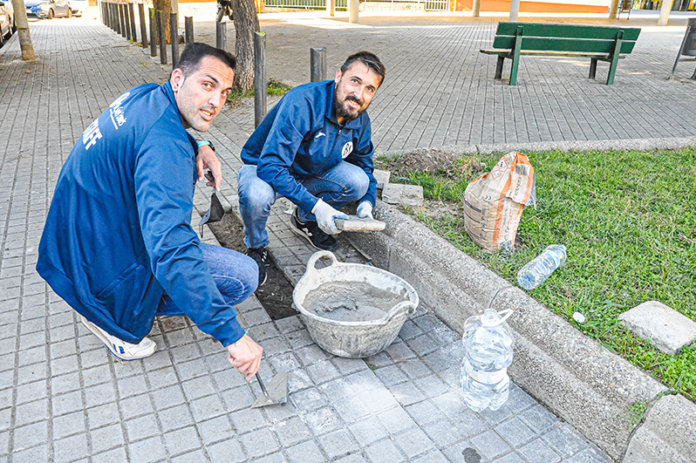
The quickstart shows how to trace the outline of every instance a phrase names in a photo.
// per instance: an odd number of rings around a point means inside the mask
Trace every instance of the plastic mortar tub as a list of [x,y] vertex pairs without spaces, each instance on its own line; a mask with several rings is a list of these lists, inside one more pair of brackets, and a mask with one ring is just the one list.
[[[415,312],[419,302],[418,295],[410,284],[390,272],[368,265],[338,262],[334,254],[328,251],[321,251],[312,255],[307,264],[307,269],[293,291],[293,302],[308,330],[309,335],[323,349],[337,356],[351,358],[362,358],[374,355],[382,351],[394,341],[406,319]],[[315,267],[320,259],[329,259],[329,265],[322,268]]]

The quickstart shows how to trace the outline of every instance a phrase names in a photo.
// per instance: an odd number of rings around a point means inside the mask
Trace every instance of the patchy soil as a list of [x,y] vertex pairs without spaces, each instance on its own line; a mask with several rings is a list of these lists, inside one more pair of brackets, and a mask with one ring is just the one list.
[[375,163],[376,167],[380,169],[389,170],[393,175],[402,177],[408,176],[409,172],[427,172],[433,174],[438,174],[447,178],[459,178],[467,176],[472,172],[477,172],[481,171],[482,167],[479,163],[468,156],[458,156],[441,150],[430,148],[432,149],[418,149],[393,158],[386,161],[377,160]]
[[[298,314],[292,307],[292,295],[293,287],[279,268],[269,258],[268,277],[266,283],[258,289],[255,294],[272,319],[277,320]],[[246,247],[243,242],[244,235],[242,222],[232,213],[227,213],[220,222],[210,224],[211,229],[222,246],[242,253],[246,253]]]

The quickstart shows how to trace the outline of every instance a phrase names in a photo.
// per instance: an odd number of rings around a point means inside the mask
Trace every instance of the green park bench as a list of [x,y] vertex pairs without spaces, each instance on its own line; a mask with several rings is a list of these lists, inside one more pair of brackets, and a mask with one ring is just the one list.
[[501,22],[498,26],[492,49],[480,49],[482,53],[498,55],[495,78],[500,80],[505,58],[512,59],[509,85],[516,85],[520,55],[562,57],[587,57],[591,58],[589,74],[589,78],[595,79],[597,61],[605,61],[610,63],[607,85],[613,84],[618,60],[631,53],[640,33],[640,28],[531,23]]

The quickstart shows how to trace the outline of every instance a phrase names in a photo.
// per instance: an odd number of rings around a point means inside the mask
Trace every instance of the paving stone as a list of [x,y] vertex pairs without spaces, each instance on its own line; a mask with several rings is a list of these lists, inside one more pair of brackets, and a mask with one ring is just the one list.
[[536,432],[542,432],[554,425],[559,420],[552,413],[540,405],[537,405],[521,413],[519,416],[530,428]]
[[175,457],[171,459],[172,463],[189,463],[202,462],[207,460],[205,453],[201,450],[197,450],[195,451],[186,453],[182,455]]
[[378,415],[379,420],[385,427],[390,434],[394,434],[414,428],[416,425],[409,415],[401,408],[393,408],[384,412],[383,412]]
[[420,429],[416,428],[394,437],[396,443],[406,456],[409,461],[420,454],[434,450],[434,444],[430,438]]
[[305,422],[315,436],[330,432],[336,429],[344,427],[344,424],[337,414],[328,407],[324,407],[316,410],[308,411],[301,415],[301,419]]
[[396,365],[390,365],[385,367],[376,369],[375,374],[382,382],[385,386],[390,386],[405,382],[409,379],[404,372]]
[[224,414],[227,410],[221,397],[217,393],[209,396],[190,401],[190,406],[196,421],[200,421]]
[[323,449],[327,456],[331,459],[359,450],[360,447],[352,437],[350,433],[345,430],[339,430],[320,436],[318,439],[318,443]]
[[312,434],[308,427],[303,423],[299,417],[294,417],[278,423],[273,427],[283,448],[288,448],[300,442],[312,438]]
[[137,442],[131,443],[128,446],[131,460],[144,463],[155,462],[166,458],[165,448],[161,436],[157,436]]
[[127,434],[128,440],[132,442],[159,434],[160,432],[157,422],[154,415],[150,414],[137,418],[132,419],[125,422],[125,426]]
[[46,445],[35,447],[29,449],[25,449],[18,447],[15,443],[15,447],[19,449],[13,454],[13,462],[18,463],[32,463],[49,461],[48,454],[48,449]]
[[259,409],[250,409],[252,408],[238,411],[230,414],[230,418],[237,433],[243,434],[265,426],[266,424],[265,420]]
[[670,307],[657,301],[647,301],[619,315],[622,324],[630,329],[637,337],[646,338],[657,348],[666,353],[674,355],[682,348],[696,341],[696,323]]
[[488,431],[471,438],[470,441],[484,458],[489,459],[493,459],[502,455],[512,450],[494,431]]
[[158,411],[157,416],[160,422],[161,428],[164,433],[179,428],[194,424],[193,418],[188,406],[184,405],[179,405],[168,409]]
[[53,461],[57,463],[62,462],[73,462],[81,458],[87,457],[89,455],[89,451],[87,441],[87,437],[84,433],[57,440],[53,442],[53,449],[54,453],[53,457]]
[[374,463],[392,462],[396,463],[397,462],[405,461],[405,459],[395,446],[393,441],[389,439],[383,439],[367,447],[364,451],[369,460]]
[[286,449],[286,453],[288,454],[288,463],[324,463],[326,459],[316,444],[310,440]]
[[233,439],[237,437],[237,432],[231,424],[227,416],[221,416],[205,421],[196,423],[197,428],[201,436],[203,443],[207,446],[213,443],[229,439]]
[[349,426],[349,429],[362,448],[376,441],[388,436],[388,433],[386,429],[379,421],[372,418],[373,417],[368,417],[367,419],[360,421]]
[[[43,399],[47,396],[47,382],[43,380],[21,385],[16,388],[16,405],[38,400]],[[8,394],[6,399],[0,401],[0,403],[7,399],[7,405],[10,406],[11,396],[11,389],[7,389],[3,390],[3,395]],[[0,408],[4,407],[0,404]]]
[[104,451],[118,447],[122,447],[124,443],[124,438],[122,429],[119,423],[96,429],[90,430],[90,439],[92,446],[92,452],[96,454]]
[[552,463],[561,461],[560,457],[543,439],[537,438],[519,449],[519,452],[531,463]]
[[[145,394],[137,396],[124,398],[119,403],[119,407],[124,419],[127,419],[154,412],[154,410],[149,396]],[[158,391],[158,394],[154,395],[154,400],[166,401],[166,397],[161,393],[165,391]],[[183,402],[183,393],[179,402],[175,401],[167,402],[170,406]]]
[[109,402],[114,402],[116,399],[116,393],[114,390],[114,385],[110,383],[106,383],[100,385],[92,386],[84,388],[85,402],[85,406],[89,408],[90,407],[103,404]]
[[273,434],[269,429],[260,429],[241,435],[239,438],[248,456],[254,459],[269,453],[277,451],[280,447]]
[[114,403],[98,406],[93,408],[87,409],[88,423],[90,428],[94,429],[108,424],[115,423],[120,421],[118,406]]
[[569,457],[590,446],[586,439],[576,430],[566,423],[559,422],[544,435],[543,439],[558,453],[563,457]]
[[306,367],[306,370],[313,383],[318,385],[342,376],[341,374],[335,366],[328,360],[325,360],[320,362],[312,364]]
[[199,448],[202,444],[194,427],[189,425],[188,427],[165,433],[164,436],[165,444],[170,454],[177,454]]
[[536,436],[535,432],[521,420],[517,416],[498,425],[493,429],[505,440],[514,447],[516,448],[529,441]]
[[52,422],[53,438],[58,439],[78,433],[85,433],[85,415],[83,411],[78,411],[70,414],[54,417],[53,417]]

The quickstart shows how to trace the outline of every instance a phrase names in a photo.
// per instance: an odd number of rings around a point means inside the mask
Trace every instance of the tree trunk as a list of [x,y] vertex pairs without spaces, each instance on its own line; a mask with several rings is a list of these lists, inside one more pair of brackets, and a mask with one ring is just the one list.
[[235,90],[248,91],[254,87],[254,59],[253,40],[255,32],[260,32],[260,28],[254,0],[232,0],[234,14],[235,36],[235,52],[237,60],[237,64],[235,72],[234,85]]
[[171,43],[170,36],[170,14],[172,11],[171,0],[153,0],[153,5],[154,9],[162,11],[162,19],[164,32],[164,36],[167,44]]

